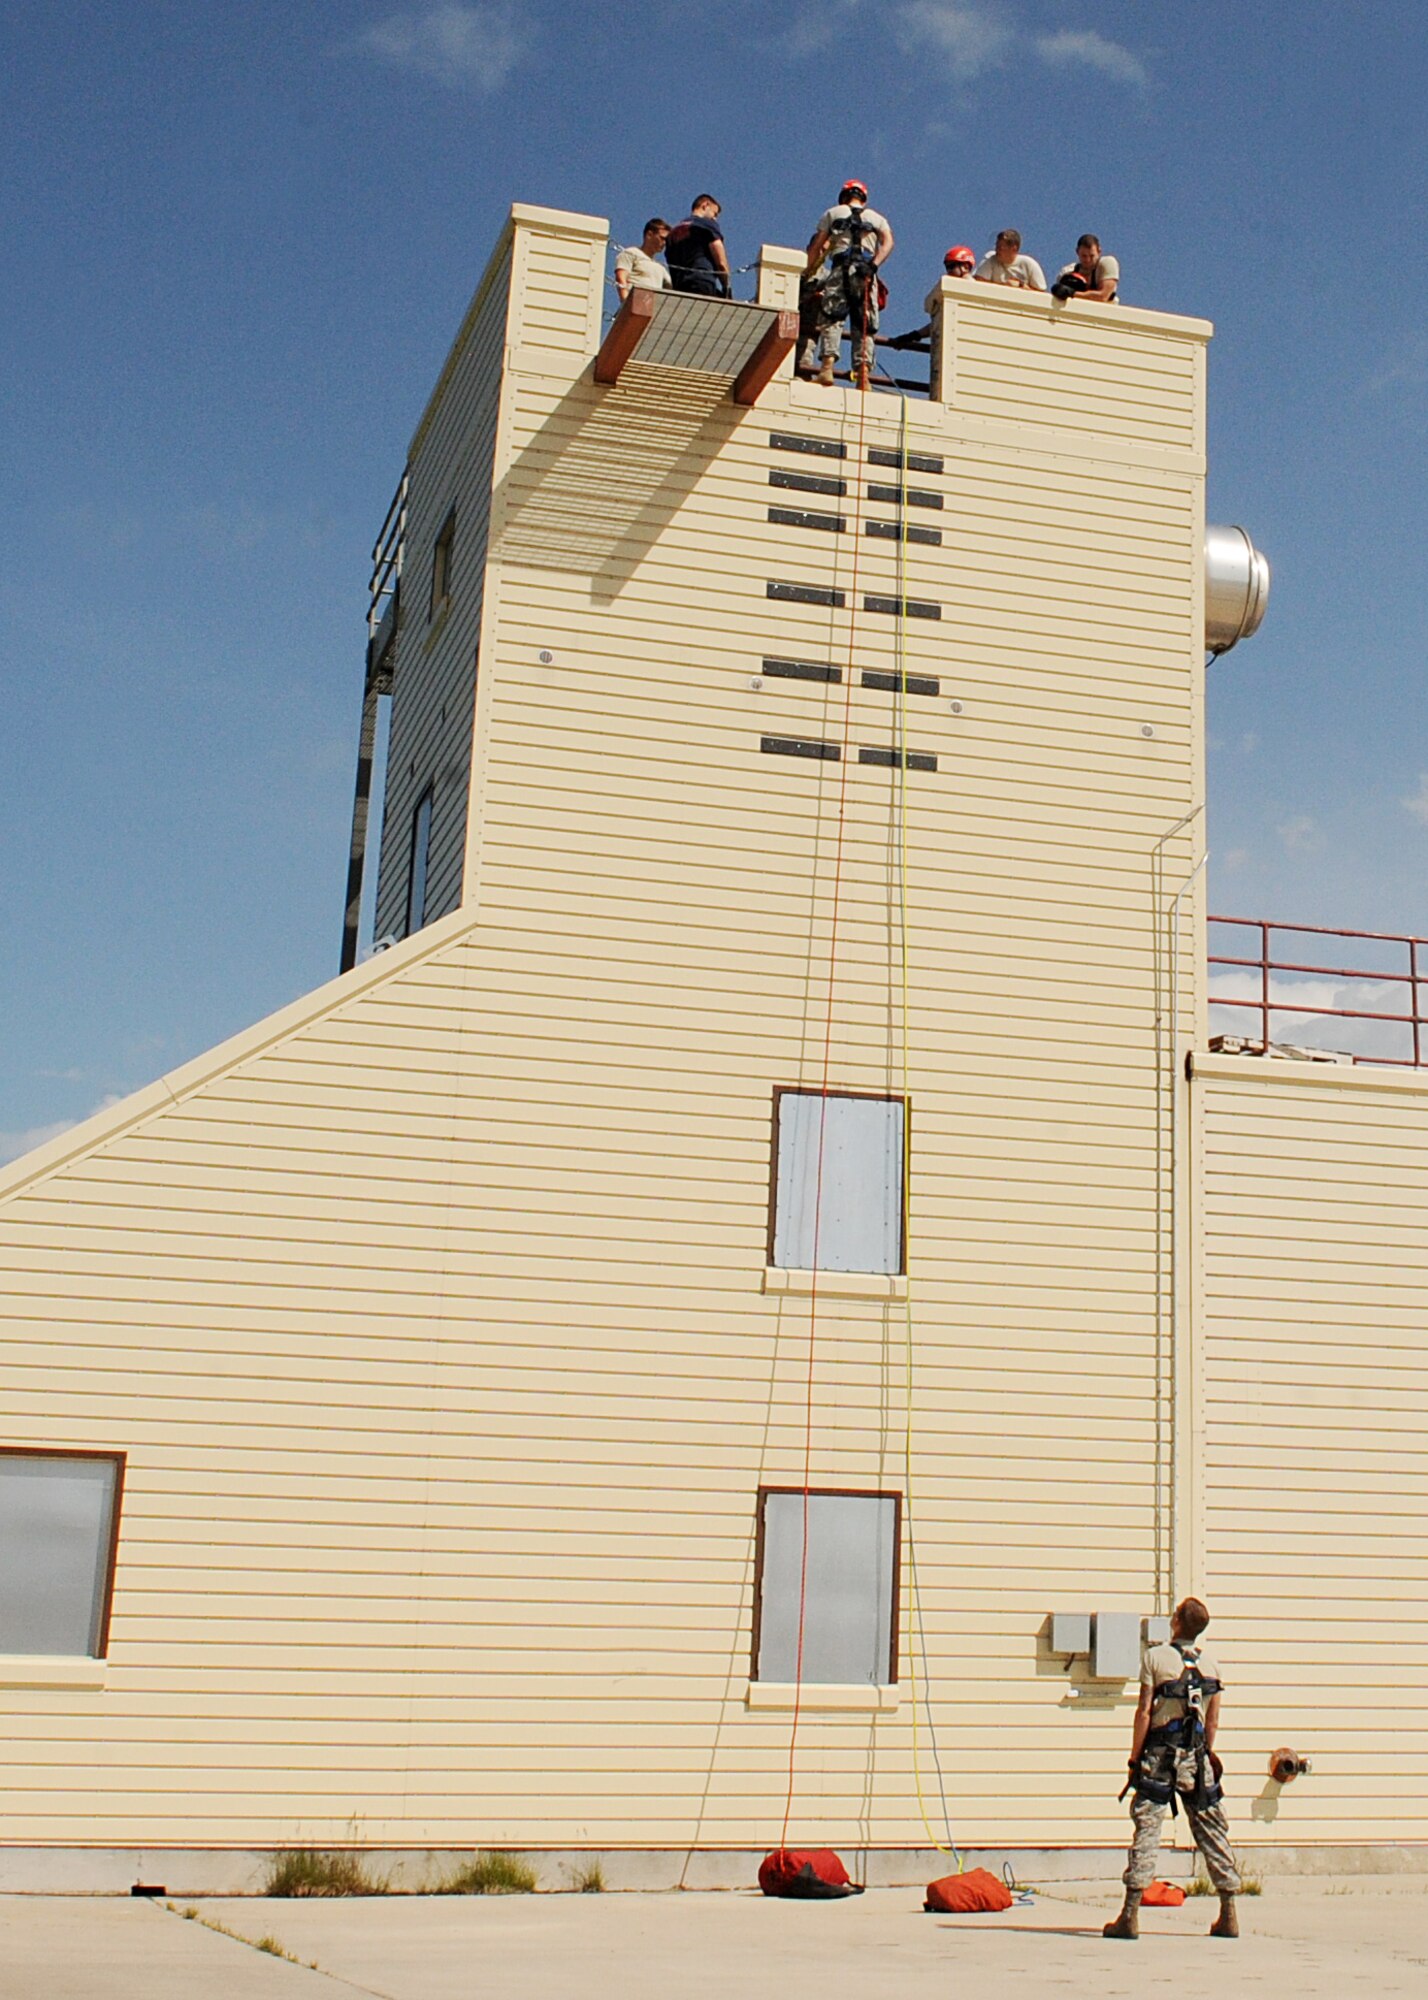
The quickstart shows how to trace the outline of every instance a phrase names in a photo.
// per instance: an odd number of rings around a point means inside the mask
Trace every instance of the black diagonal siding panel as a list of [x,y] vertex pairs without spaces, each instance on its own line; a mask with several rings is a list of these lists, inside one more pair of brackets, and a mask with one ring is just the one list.
[[764,675],[829,683],[841,683],[842,669],[834,665],[777,658],[764,658],[761,663],[761,670]]
[[[946,464],[942,457],[909,453],[906,460],[907,469],[928,474],[943,474]],[[900,451],[873,447],[869,452],[869,463],[876,466],[899,469],[903,466],[903,455]]]
[[937,678],[910,675],[905,677],[900,673],[865,670],[861,676],[861,684],[866,688],[897,692],[905,678],[906,692],[923,695],[939,695],[941,682]]
[[[903,606],[904,616],[940,620],[942,614],[940,604],[906,600]],[[898,615],[900,601],[895,597],[869,595],[864,597],[863,604],[865,610],[871,612]]]
[[[902,762],[901,753],[895,748],[888,748],[867,746],[859,748],[858,759],[860,764],[898,768]],[[937,757],[930,753],[908,750],[906,758],[907,768],[926,771],[936,771],[938,767]]]
[[766,596],[773,600],[839,608],[845,605],[846,600],[844,592],[828,588],[769,581],[766,585]]
[[847,493],[847,480],[838,477],[795,472],[779,467],[769,469],[769,484],[773,487],[842,498]]
[[838,761],[841,755],[840,746],[832,742],[814,740],[788,739],[766,736],[761,738],[760,749],[765,753],[829,761]]
[[941,510],[944,506],[944,499],[942,495],[928,490],[911,488],[905,489],[895,485],[870,484],[867,491],[870,500],[898,505],[905,499],[908,505]]
[[769,440],[771,448],[841,459],[846,458],[848,454],[847,446],[839,441],[805,437],[783,433],[772,433]]
[[800,510],[778,507],[769,507],[767,511],[769,523],[837,533],[846,531],[846,519],[841,515],[815,510]]
[[[941,531],[912,524],[908,524],[902,532],[901,538],[907,542],[940,547],[943,538]],[[867,521],[865,531],[868,536],[896,540],[900,538],[900,523],[893,521]]]

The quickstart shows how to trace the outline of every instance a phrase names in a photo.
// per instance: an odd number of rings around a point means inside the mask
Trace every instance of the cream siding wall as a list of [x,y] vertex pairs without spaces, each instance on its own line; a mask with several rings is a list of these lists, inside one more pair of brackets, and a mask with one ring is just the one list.
[[[406,934],[414,809],[429,784],[433,795],[426,893],[426,921],[447,914],[461,903],[469,802],[472,725],[501,374],[510,301],[512,240],[508,231],[490,262],[410,453],[407,540],[394,680],[375,918],[375,936]],[[430,617],[435,540],[452,508],[455,512],[450,594],[443,610]]]
[[[1205,1187],[1208,1536],[1206,1575],[1234,1700],[1227,1714],[1255,1836],[1276,1841],[1428,1839],[1428,1611],[1428,1341],[1428,1079],[1359,1070],[1309,1074],[1295,1065],[1197,1057],[1205,1132]],[[1265,1774],[1269,1751],[1282,1744],[1311,1755],[1315,1771],[1280,1794]]]
[[[894,619],[769,600],[769,580],[895,594],[897,545],[852,530],[896,513],[865,490],[897,479],[865,454],[899,445],[896,406],[783,383],[741,414],[723,384],[639,370],[600,392],[585,372],[600,320],[600,223],[517,216],[477,694],[464,908],[125,1113],[13,1177],[0,1225],[18,1299],[9,1426],[18,1439],[122,1446],[131,1456],[109,1684],[101,1694],[0,1693],[17,1757],[12,1839],[265,1841],[339,1836],[354,1818],[371,1839],[756,1844],[780,1828],[789,1715],[747,1705],[756,1487],[802,1480],[810,1301],[764,1287],[772,1090],[829,1076],[835,1088],[901,1088],[900,810],[895,775],[855,756],[895,740],[893,700],[848,676],[898,663]],[[1113,408],[1128,341],[1199,364],[1201,325],[1120,319],[1101,360],[1078,332],[1083,405],[1100,364],[1108,415],[1068,445],[1056,368],[1015,413],[913,405],[908,443],[946,466],[909,479],[944,502],[909,515],[944,541],[907,547],[906,593],[943,617],[907,620],[905,666],[942,687],[908,699],[908,741],[941,761],[908,781],[915,1520],[935,1722],[956,1833],[965,1841],[1120,1840],[1114,1793],[1132,1698],[1050,1658],[1037,1635],[1052,1609],[1162,1609],[1172,1573],[1168,895],[1190,870],[1199,783],[1201,456],[1177,402],[1130,437]],[[906,1306],[826,1289],[816,1310],[814,1481],[904,1488]],[[881,1712],[804,1712],[793,1833],[920,1845],[907,1685]],[[1027,369],[1023,328],[1053,325],[973,298],[957,307],[993,371]],[[414,473],[461,460],[463,350],[414,450]],[[822,764],[761,753],[761,735],[843,739],[850,759]],[[765,654],[839,664],[840,687],[758,677]],[[772,466],[848,477],[841,503],[770,487]],[[771,525],[770,504],[842,510],[842,535]],[[775,451],[772,430],[844,442],[843,461]]]

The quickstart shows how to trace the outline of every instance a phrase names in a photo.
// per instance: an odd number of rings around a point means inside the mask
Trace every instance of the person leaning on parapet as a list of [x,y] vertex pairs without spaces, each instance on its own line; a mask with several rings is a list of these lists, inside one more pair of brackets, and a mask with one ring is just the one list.
[[641,245],[637,248],[625,248],[618,251],[614,267],[615,284],[622,304],[632,289],[665,289],[671,285],[671,273],[657,260],[670,234],[670,224],[656,216],[645,223]]
[[1044,292],[1048,289],[1043,271],[1035,259],[1021,253],[1021,235],[1016,229],[1006,229],[998,233],[993,251],[981,260],[974,274],[979,281]]
[[[967,245],[954,245],[944,253],[943,267],[945,275],[950,278],[971,279],[976,261],[973,251]],[[898,336],[880,340],[879,344],[898,350],[925,349],[930,345],[934,322],[928,321],[925,325]]]
[[822,215],[808,249],[805,275],[812,276],[826,260],[818,322],[817,355],[819,363],[818,382],[832,387],[845,322],[852,334],[854,379],[858,389],[867,389],[879,316],[878,272],[895,245],[892,229],[884,216],[867,206],[867,188],[858,180],[848,180],[840,189],[839,200]]
[[1141,1897],[1154,1876],[1166,1810],[1184,1806],[1192,1834],[1220,1900],[1220,1914],[1209,1935],[1235,1939],[1239,1934],[1235,1899],[1241,1887],[1221,1800],[1222,1767],[1213,1747],[1220,1714],[1222,1682],[1217,1660],[1197,1643],[1210,1620],[1203,1601],[1187,1596],[1172,1615],[1170,1642],[1148,1649],[1142,1663],[1140,1696],[1134,1720],[1127,1789],[1135,1792],[1131,1812],[1135,1830],[1124,1875],[1125,1895],[1120,1916],[1103,1928],[1106,1938],[1138,1939]]
[[670,230],[665,248],[672,286],[677,291],[727,298],[731,296],[730,269],[722,231],[719,225],[720,203],[710,194],[700,194],[693,202],[689,216]]
[[1086,233],[1078,239],[1076,260],[1062,268],[1051,288],[1052,296],[1064,300],[1074,299],[1110,303],[1118,300],[1119,266],[1117,258],[1103,255],[1098,238]]

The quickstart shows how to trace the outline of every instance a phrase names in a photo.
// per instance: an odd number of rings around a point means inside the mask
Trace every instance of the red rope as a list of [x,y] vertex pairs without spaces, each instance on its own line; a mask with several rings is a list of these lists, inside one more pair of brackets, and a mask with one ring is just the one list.
[[858,603],[857,586],[861,539],[866,391],[860,393],[852,566],[849,594],[849,631],[831,917],[819,1128],[815,1180],[815,1203],[809,1311],[802,1502],[802,1537],[794,1700],[789,1743],[786,1799],[778,1851],[785,1852],[795,1789],[796,1750],[800,1718],[807,1597],[811,1464],[814,1418],[815,1360],[823,1179],[832,1046],[839,917],[844,845]]

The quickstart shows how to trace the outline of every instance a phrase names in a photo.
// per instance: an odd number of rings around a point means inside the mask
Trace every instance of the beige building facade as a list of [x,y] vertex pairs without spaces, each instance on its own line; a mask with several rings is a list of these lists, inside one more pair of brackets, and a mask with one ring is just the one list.
[[[601,383],[606,223],[517,206],[411,444],[399,602],[382,630],[393,695],[374,926],[393,943],[331,984],[13,1166],[0,1179],[0,1469],[63,1492],[65,1453],[109,1480],[87,1647],[0,1640],[0,1707],[10,1748],[0,1840],[41,1868],[79,1850],[256,1850],[303,1842],[741,1852],[791,1840],[924,1854],[934,1836],[974,1848],[1114,1848],[1140,1637],[1189,1588],[1208,1594],[1230,1687],[1223,1740],[1239,1832],[1283,1852],[1426,1840],[1428,1081],[1209,1054],[1203,957],[1205,322],[943,282],[928,400],[821,390],[780,371],[749,405],[671,317]],[[767,249],[744,324],[746,347],[794,303],[799,256]],[[1281,1743],[1312,1756],[1314,1772],[1281,1790],[1266,1761]]]

